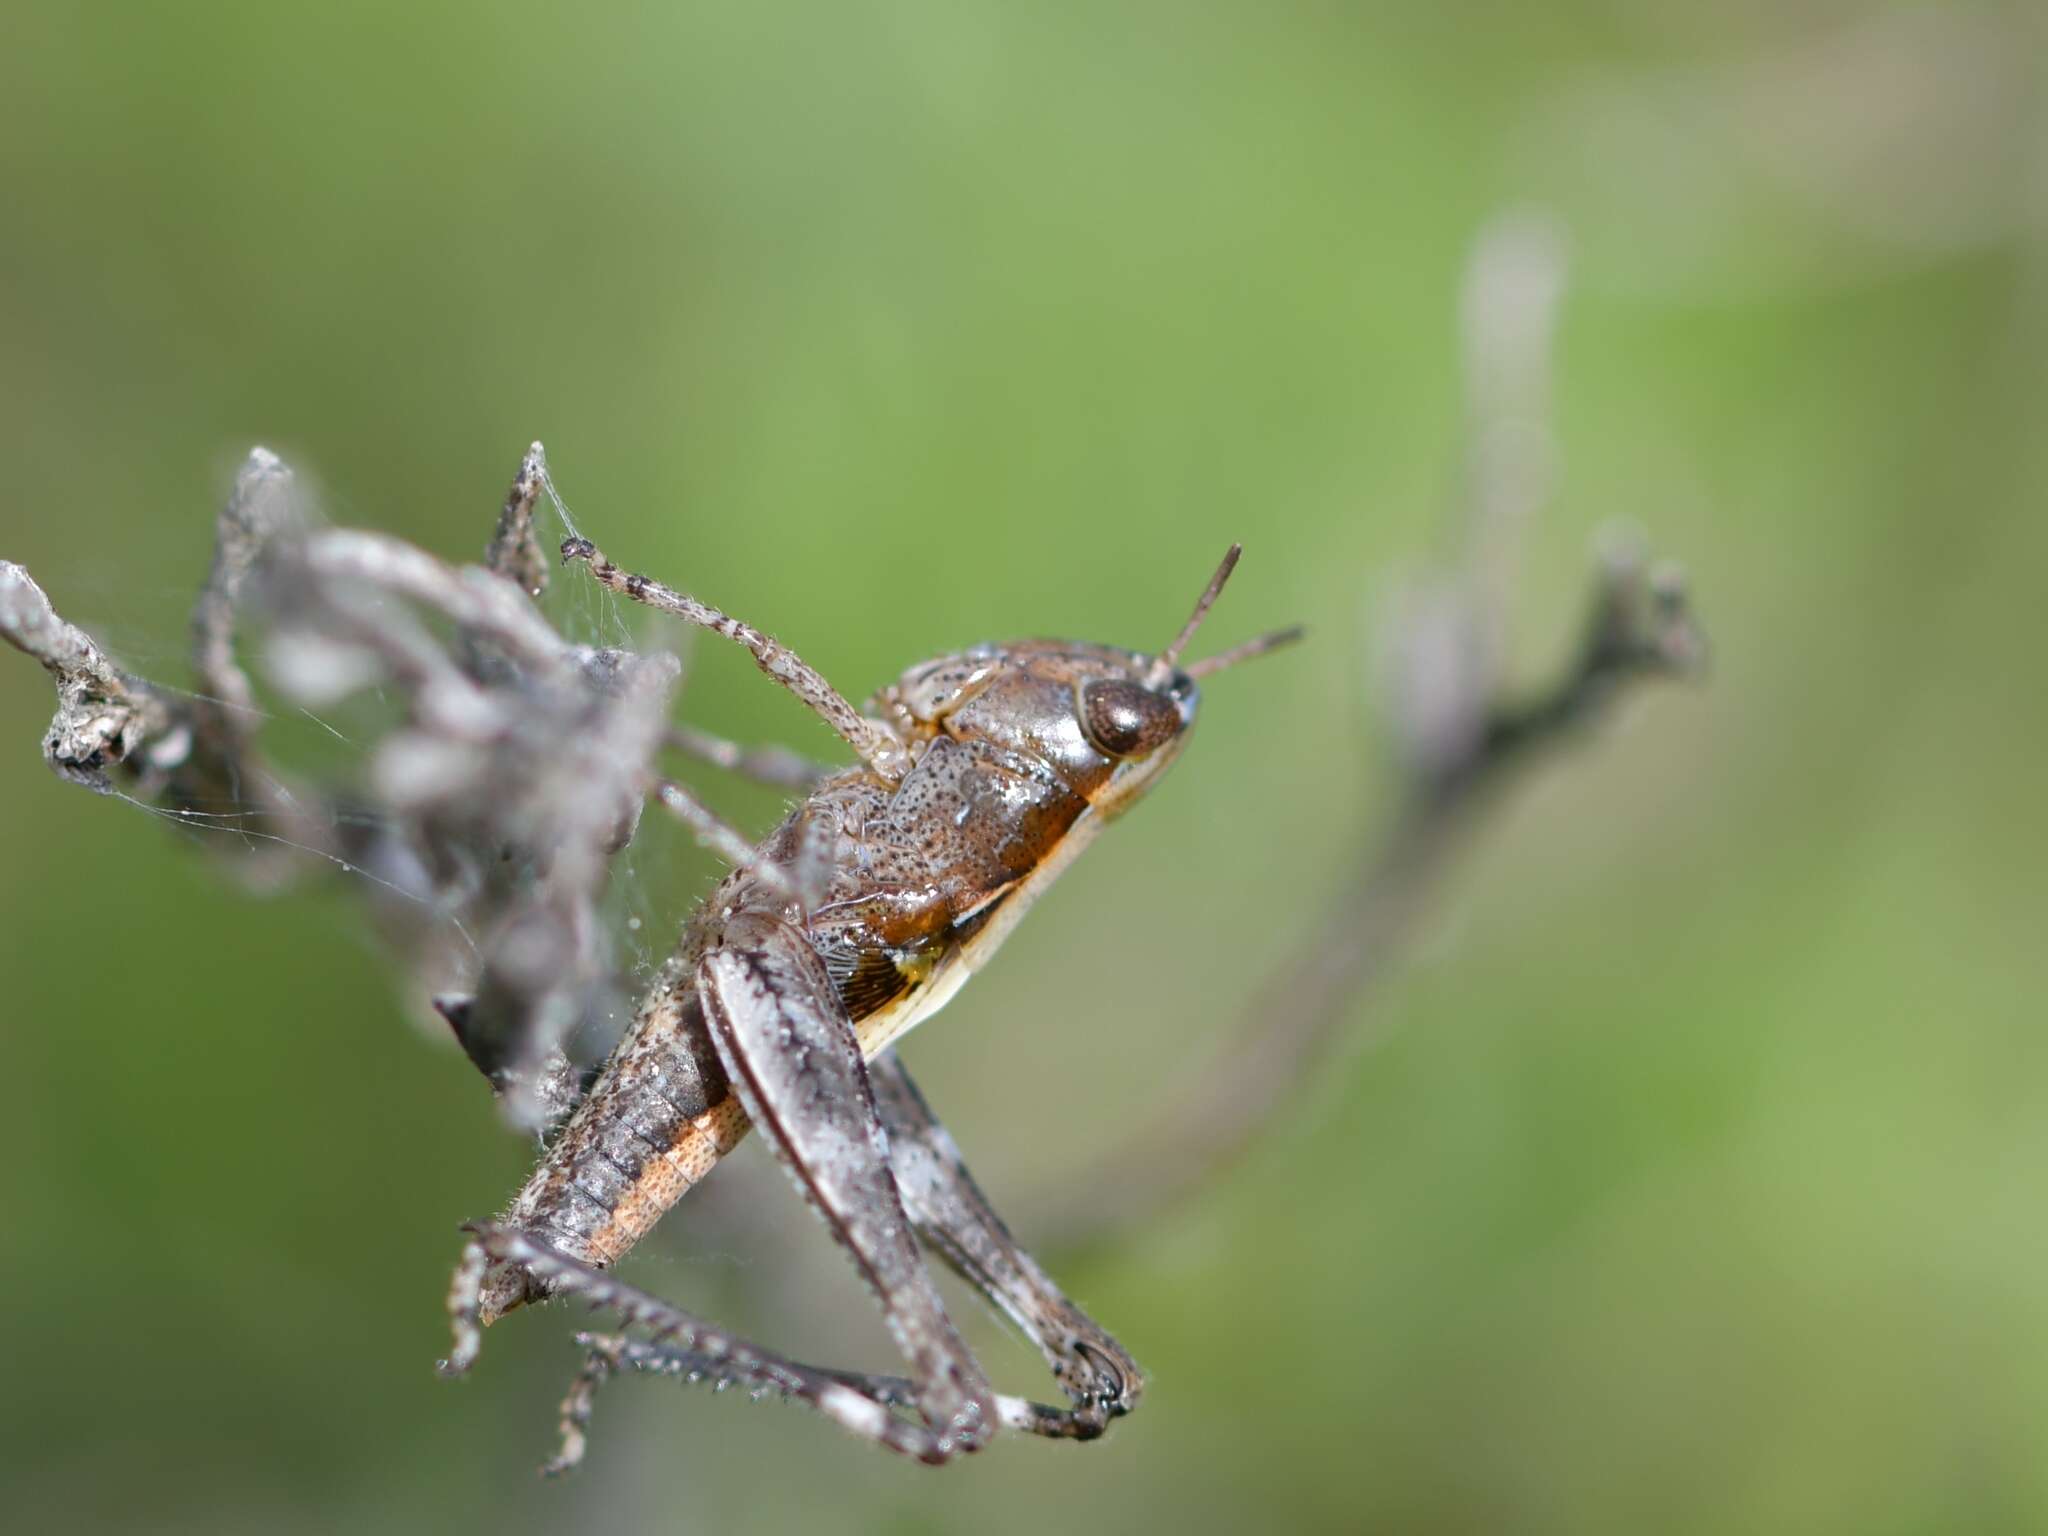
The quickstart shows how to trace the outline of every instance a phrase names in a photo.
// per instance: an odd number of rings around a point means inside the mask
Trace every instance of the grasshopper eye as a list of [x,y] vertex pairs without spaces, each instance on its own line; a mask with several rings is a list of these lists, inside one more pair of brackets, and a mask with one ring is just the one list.
[[1173,702],[1137,683],[1122,679],[1087,684],[1082,690],[1080,717],[1084,733],[1093,746],[1110,757],[1125,757],[1151,752],[1177,735],[1182,725],[1181,712]]

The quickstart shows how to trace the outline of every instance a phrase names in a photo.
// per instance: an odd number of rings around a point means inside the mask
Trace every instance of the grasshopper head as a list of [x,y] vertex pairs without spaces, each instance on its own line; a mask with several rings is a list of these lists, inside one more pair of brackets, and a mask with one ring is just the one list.
[[1053,772],[1103,819],[1119,814],[1151,786],[1177,755],[1196,716],[1201,678],[1300,637],[1299,627],[1270,633],[1229,651],[1182,667],[1180,657],[1237,562],[1240,546],[1233,545],[1173,642],[1158,654],[1066,641],[1036,639],[975,648],[913,668],[882,699],[913,729],[1033,759]]

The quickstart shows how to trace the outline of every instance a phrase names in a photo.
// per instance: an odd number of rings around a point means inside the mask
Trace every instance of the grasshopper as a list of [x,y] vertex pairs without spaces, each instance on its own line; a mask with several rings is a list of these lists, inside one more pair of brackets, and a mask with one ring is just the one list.
[[[561,548],[607,589],[735,641],[844,739],[858,763],[817,780],[774,831],[754,847],[676,782],[653,785],[654,796],[735,866],[685,924],[681,941],[610,1057],[500,1219],[473,1225],[449,1291],[454,1347],[440,1369],[458,1376],[477,1359],[482,1328],[527,1303],[569,1296],[615,1314],[647,1337],[580,1335],[588,1359],[563,1406],[563,1447],[550,1472],[580,1460],[594,1390],[621,1369],[705,1378],[806,1404],[859,1436],[931,1465],[982,1447],[998,1429],[1090,1440],[1137,1404],[1145,1378],[1121,1344],[1066,1297],[1003,1225],[890,1047],[945,1005],[1100,829],[1135,803],[1179,756],[1197,714],[1201,680],[1298,637],[1299,629],[1278,630],[1186,666],[1180,659],[1240,556],[1233,545],[1170,645],[1155,654],[1044,639],[973,647],[912,667],[860,712],[785,645],[685,594],[618,567],[580,535]],[[607,1272],[752,1129],[757,1129],[873,1291],[909,1371],[901,1378],[822,1368],[790,1360],[670,1306]],[[1061,1408],[999,1394],[950,1320],[918,1249],[919,1238],[1015,1322],[1043,1355],[1069,1402]]]
[[[563,1405],[559,1472],[580,1460],[595,1390],[620,1370],[679,1375],[806,1403],[860,1436],[930,1464],[979,1448],[999,1429],[1091,1439],[1138,1402],[1144,1378],[1122,1345],[1071,1302],[1008,1233],[890,1047],[945,1004],[1090,840],[1155,784],[1184,747],[1205,678],[1298,637],[1288,628],[1184,666],[1181,658],[1238,560],[1233,545],[1173,641],[1157,654],[1046,640],[977,646],[913,667],[859,711],[787,646],[689,596],[617,567],[571,525],[560,552],[610,590],[733,640],[844,739],[857,763],[838,772],[664,723],[676,658],[578,646],[558,635],[530,602],[548,583],[532,512],[551,482],[537,442],[524,458],[482,566],[454,567],[387,535],[317,525],[275,454],[253,450],[217,523],[214,564],[193,615],[195,691],[168,689],[124,670],[56,611],[25,569],[0,561],[0,638],[43,663],[59,693],[43,754],[58,775],[214,835],[249,881],[267,890],[300,866],[354,870],[394,939],[432,971],[435,934],[450,927],[467,943],[470,992],[434,1001],[522,1126],[554,1131],[537,1169],[497,1221],[473,1225],[448,1293],[455,1342],[441,1369],[458,1376],[476,1361],[483,1327],[525,1304],[565,1296],[615,1314],[632,1333],[579,1335],[586,1359]],[[874,1291],[909,1371],[901,1378],[806,1366],[736,1337],[612,1277],[612,1266],[756,1127]],[[560,1044],[609,983],[593,902],[648,800],[669,810],[731,866],[644,992],[615,1050],[587,1086]],[[369,754],[366,784],[336,792],[285,773],[258,741],[263,712],[234,646],[244,614],[267,619],[272,682],[307,711],[384,682],[404,717]],[[1052,1368],[1066,1407],[998,1395],[949,1319],[918,1249],[919,1238],[1017,1323]],[[804,791],[781,825],[755,845],[651,765],[665,747]]]

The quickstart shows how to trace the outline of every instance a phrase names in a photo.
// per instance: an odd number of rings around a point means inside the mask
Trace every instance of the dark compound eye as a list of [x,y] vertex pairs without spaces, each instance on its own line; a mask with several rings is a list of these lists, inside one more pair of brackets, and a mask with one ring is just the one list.
[[1088,740],[1101,751],[1111,757],[1126,757],[1151,752],[1174,737],[1182,726],[1180,711],[1173,702],[1136,683],[1121,679],[1087,684],[1081,692],[1081,721]]

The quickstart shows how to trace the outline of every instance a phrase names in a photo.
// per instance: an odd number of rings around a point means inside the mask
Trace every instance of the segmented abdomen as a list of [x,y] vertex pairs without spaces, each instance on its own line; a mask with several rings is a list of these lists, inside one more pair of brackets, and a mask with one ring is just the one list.
[[637,1018],[613,1058],[505,1214],[505,1220],[587,1263],[607,1267],[624,1255],[660,1216],[742,1139],[750,1125],[710,1047],[692,977],[685,975]]

